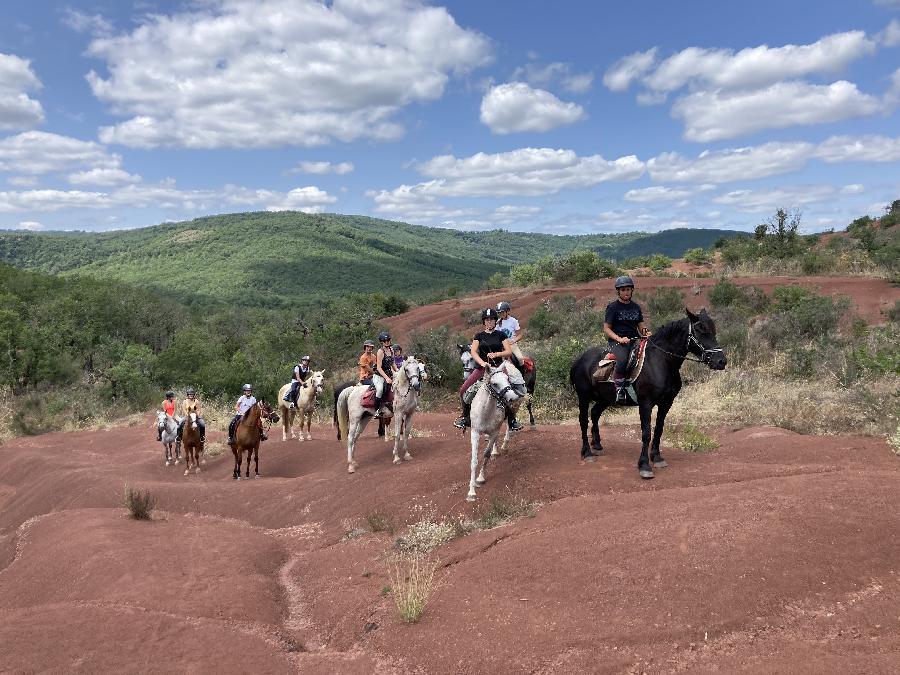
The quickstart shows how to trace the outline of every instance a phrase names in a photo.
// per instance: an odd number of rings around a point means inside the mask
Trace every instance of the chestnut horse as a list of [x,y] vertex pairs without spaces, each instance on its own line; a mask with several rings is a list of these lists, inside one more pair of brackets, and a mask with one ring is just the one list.
[[204,445],[200,440],[200,431],[197,422],[197,412],[191,412],[184,422],[181,441],[186,463],[186,469],[183,475],[188,475],[193,464],[196,473],[200,473],[200,461],[201,455],[204,449]]
[[234,438],[232,449],[235,460],[233,476],[234,480],[240,480],[241,467],[244,453],[247,452],[247,462],[246,477],[250,478],[250,463],[252,458],[255,463],[255,477],[259,477],[258,455],[263,429],[261,420],[266,420],[271,424],[278,421],[278,417],[273,411],[271,406],[264,400],[260,400],[245,413],[235,429]]

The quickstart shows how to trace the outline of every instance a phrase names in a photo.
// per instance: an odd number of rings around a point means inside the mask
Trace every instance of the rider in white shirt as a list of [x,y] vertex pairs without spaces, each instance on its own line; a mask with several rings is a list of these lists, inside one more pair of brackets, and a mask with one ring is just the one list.
[[495,328],[504,333],[511,344],[512,354],[516,367],[521,370],[524,363],[524,356],[518,344],[523,335],[523,331],[519,322],[516,318],[510,315],[511,305],[506,301],[500,301],[497,306],[497,311],[500,317]]
[[[243,387],[243,395],[236,401],[235,408],[236,414],[233,418],[229,426],[229,437],[228,444],[233,446],[236,427],[244,415],[257,403],[257,399],[252,395],[252,385],[246,383]],[[261,437],[262,441],[267,439],[266,433],[262,433]]]

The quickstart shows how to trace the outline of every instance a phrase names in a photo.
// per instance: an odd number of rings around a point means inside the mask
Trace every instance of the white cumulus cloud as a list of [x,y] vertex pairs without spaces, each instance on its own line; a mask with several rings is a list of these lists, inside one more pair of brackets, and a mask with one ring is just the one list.
[[655,62],[657,49],[653,48],[644,52],[637,52],[622,58],[607,70],[603,78],[603,84],[613,91],[624,91],[628,89],[632,82],[640,78],[651,69]]
[[712,152],[706,150],[695,159],[688,159],[677,153],[663,153],[647,161],[647,168],[653,181],[660,182],[721,183],[759,178],[795,171],[803,167],[815,148],[813,144],[802,142],[772,142],[756,146],[730,149]]
[[628,190],[623,197],[626,201],[641,203],[673,201],[687,198],[695,194],[692,190],[681,188],[671,188],[663,186],[654,186],[652,187]]
[[294,167],[287,173],[300,173],[322,175],[332,173],[340,175],[348,174],[354,170],[354,165],[350,162],[333,163],[325,161],[305,161]]
[[92,40],[89,55],[105,61],[105,73],[92,71],[87,78],[96,97],[110,105],[113,113],[129,119],[100,131],[101,141],[145,148],[168,146],[196,148],[306,146],[363,138],[393,140],[404,132],[393,116],[405,105],[440,99],[449,79],[487,63],[491,56],[489,41],[481,34],[461,28],[445,8],[428,6],[417,0],[387,0],[380,2],[337,0],[327,4],[312,0],[204,0],[177,14],[148,16],[131,32]]
[[44,229],[44,226],[40,222],[34,221],[22,221],[18,223],[17,229],[32,231],[36,231]]
[[852,161],[879,162],[891,162],[900,161],[900,138],[894,138],[875,135],[853,137],[849,136],[833,136],[822,143],[816,148],[814,156],[828,163],[838,163]]
[[781,82],[762,89],[731,92],[720,90],[694,92],[676,101],[672,108],[672,116],[683,121],[685,128],[684,136],[687,140],[705,142],[732,138],[766,129],[784,128],[796,125],[826,123],[859,116],[872,115],[884,111],[884,103],[877,98],[860,92],[855,84],[843,80],[827,85],[815,85],[802,82]]
[[584,109],[577,104],[562,101],[549,92],[541,89],[535,89],[522,82],[513,82],[492,87],[485,95],[481,104],[480,120],[495,133],[504,134],[529,131],[541,132],[579,121],[585,117]]
[[337,199],[326,192],[314,186],[309,186],[291,190],[281,198],[267,205],[265,210],[272,211],[293,210],[308,213],[318,213],[324,211],[326,205],[335,203]]
[[0,53],[0,130],[17,130],[30,128],[44,122],[44,113],[40,102],[30,97],[28,93],[41,88],[41,83],[33,71],[29,61],[13,55]]
[[834,185],[802,185],[789,187],[765,190],[739,190],[726,193],[713,199],[718,204],[730,206],[740,211],[753,213],[772,212],[782,206],[794,208],[808,204],[813,204],[832,199],[838,190]]

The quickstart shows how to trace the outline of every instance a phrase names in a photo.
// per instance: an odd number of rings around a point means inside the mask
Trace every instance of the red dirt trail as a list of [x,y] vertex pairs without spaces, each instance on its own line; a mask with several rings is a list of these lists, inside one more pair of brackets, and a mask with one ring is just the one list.
[[[262,446],[260,480],[231,480],[231,456],[210,457],[199,475],[182,476],[183,466],[167,468],[150,425],[17,439],[4,445],[0,461],[0,672],[603,673],[736,672],[765,673],[890,673],[900,664],[900,460],[881,439],[805,436],[769,427],[717,431],[720,448],[704,455],[663,448],[669,464],[653,481],[640,481],[635,468],[639,447],[634,427],[603,428],[605,455],[594,465],[579,462],[579,431],[572,425],[544,425],[515,437],[511,449],[493,464],[475,505],[465,502],[469,460],[467,439],[450,427],[450,415],[422,414],[416,424],[428,435],[412,439],[412,461],[392,466],[389,447],[368,430],[358,449],[359,473],[347,475],[344,452],[327,426],[315,427],[312,442],[270,440]],[[378,511],[392,518],[398,530],[424,516],[476,515],[488,507],[491,496],[511,493],[540,502],[535,516],[455,540],[436,549],[440,584],[418,624],[404,625],[383,588],[390,585],[386,565],[396,535],[370,533],[348,539],[344,535]],[[124,483],[149,489],[159,500],[152,522],[130,521],[121,505]]]
[[[494,306],[501,300],[508,300],[513,307],[512,314],[524,323],[543,301],[557,295],[571,295],[579,299],[592,298],[600,309],[614,298],[611,279],[601,279],[588,283],[569,286],[535,287],[491,290],[426,306],[417,307],[406,313],[386,320],[397,340],[405,341],[410,331],[430,329],[449,324],[452,331],[473,334],[479,330],[466,323],[468,318],[488,306]],[[796,277],[734,277],[731,281],[740,286],[754,285],[769,294],[778,286],[802,286],[820,294],[849,298],[854,311],[869,324],[882,324],[885,320],[884,313],[900,299],[900,287],[886,280],[867,277],[800,276]],[[666,277],[635,277],[637,299],[646,307],[641,298],[654,294],[659,288],[676,288],[680,290],[688,307],[695,311],[710,306],[708,293],[718,280],[714,278]],[[655,317],[647,315],[648,322],[653,324]]]

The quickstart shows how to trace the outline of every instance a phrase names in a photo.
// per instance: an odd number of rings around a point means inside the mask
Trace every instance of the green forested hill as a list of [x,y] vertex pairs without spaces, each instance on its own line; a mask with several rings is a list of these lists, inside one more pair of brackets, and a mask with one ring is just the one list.
[[349,292],[386,292],[419,298],[453,285],[462,290],[476,289],[493,273],[542,256],[565,253],[577,248],[589,248],[608,258],[619,259],[639,254],[662,253],[676,258],[690,247],[709,247],[717,238],[737,233],[723,230],[682,230],[651,234],[560,236],[502,231],[470,232],[417,226],[367,217],[293,212],[257,212],[215,216],[133,230],[102,233],[0,233],[0,260],[14,266],[65,275],[86,275],[165,289],[192,301],[208,299],[267,307],[302,305],[312,300],[339,297]]

